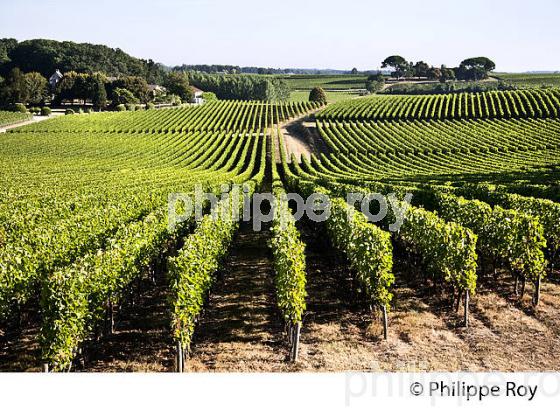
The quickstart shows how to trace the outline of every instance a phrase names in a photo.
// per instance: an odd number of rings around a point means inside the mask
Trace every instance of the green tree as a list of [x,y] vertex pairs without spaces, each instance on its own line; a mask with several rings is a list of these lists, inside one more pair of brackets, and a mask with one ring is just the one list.
[[106,108],[107,103],[107,94],[104,82],[99,78],[95,78],[93,83],[91,96],[93,107],[99,110]]
[[488,78],[488,72],[495,70],[495,63],[487,57],[474,57],[462,61],[459,67],[458,67],[456,75],[458,79],[463,80],[472,81],[476,81]]
[[192,88],[190,85],[188,76],[184,73],[174,72],[170,72],[167,76],[164,84],[167,89],[169,94],[173,94],[179,96],[182,101],[189,102],[194,98],[194,93]]
[[76,90],[75,86],[78,73],[71,71],[65,73],[63,77],[58,83],[54,92],[55,96],[55,104],[58,105],[64,100],[72,100],[76,98]]
[[27,97],[27,102],[34,104],[38,104],[43,103],[47,96],[48,92],[48,83],[46,79],[40,73],[36,72],[32,72],[24,75],[25,84],[27,89],[26,91]]
[[439,79],[440,82],[445,83],[448,81],[453,81],[456,79],[455,72],[453,69],[448,68],[444,65],[442,65],[440,70],[441,74],[440,78]]
[[0,91],[0,104],[5,106],[17,103],[27,103],[28,97],[28,89],[24,74],[23,74],[19,68],[13,68],[4,82],[2,89]]
[[358,72],[357,68],[353,68],[351,71],[351,75],[357,75],[358,73]]
[[117,88],[126,89],[130,91],[137,99],[144,103],[149,101],[151,94],[148,85],[147,81],[143,78],[138,76],[126,76],[116,80],[110,84],[111,91]]
[[414,64],[413,68],[414,76],[419,77],[428,77],[429,69],[430,71],[430,66],[426,63],[424,61],[420,61],[415,64]]
[[317,102],[323,105],[327,105],[327,98],[324,90],[320,87],[316,87],[311,90],[309,97],[309,101],[312,102]]
[[383,89],[385,83],[385,79],[384,76],[380,73],[377,74],[369,76],[366,81],[366,88],[368,92],[373,93],[377,92]]
[[410,63],[407,62],[406,59],[401,56],[397,55],[392,56],[388,57],[382,62],[382,68],[386,68],[388,67],[393,69],[392,76],[399,79],[405,75],[410,72]]
[[52,40],[38,39],[19,42],[13,39],[0,39],[0,73],[6,74],[6,70],[16,66],[25,72],[37,71],[47,78],[58,68],[63,72],[73,71],[90,74],[97,72],[104,72],[108,75],[117,77],[128,76],[139,76],[152,81],[161,81],[165,73],[164,67],[152,61],[134,58],[118,48],[114,49],[106,46],[66,41],[61,42]]
[[205,102],[206,101],[216,101],[217,99],[217,97],[215,93],[211,92],[204,92],[202,96]]
[[429,71],[428,69],[427,78],[430,80],[435,80],[440,81],[440,80],[442,76],[442,72],[440,68],[434,67],[430,67]]
[[132,92],[126,89],[122,88],[116,88],[113,90],[112,99],[113,105],[116,106],[122,104],[136,104],[139,102]]

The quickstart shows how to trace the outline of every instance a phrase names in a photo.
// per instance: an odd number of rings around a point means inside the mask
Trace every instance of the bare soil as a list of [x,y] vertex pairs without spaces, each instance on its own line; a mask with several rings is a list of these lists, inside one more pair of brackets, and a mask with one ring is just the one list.
[[85,360],[84,367],[78,370],[90,372],[169,372],[175,370],[175,355],[174,342],[171,334],[170,315],[168,300],[168,288],[162,277],[155,286],[147,280],[143,282],[142,289],[133,305],[127,305],[116,316],[115,328],[113,333],[102,338],[98,341],[87,344],[85,350]]
[[196,330],[191,359],[186,363],[188,371],[265,372],[287,370],[286,362],[288,351],[274,296],[274,282],[273,271],[267,243],[271,233],[267,230],[255,233],[250,223],[243,223],[234,241],[232,250],[225,263],[223,280],[219,281],[212,291],[207,309]]
[[[292,153],[299,163],[303,155],[309,159],[312,154],[328,153],[328,148],[318,133],[314,119],[314,114],[319,110],[315,110],[308,114],[294,119],[281,125],[281,131],[283,135],[288,162],[291,162]],[[280,162],[279,141],[275,139],[276,158],[278,163]]]
[[40,328],[40,319],[37,313],[39,308],[33,302],[28,305],[23,307],[17,324],[12,320],[7,323],[3,323],[0,329],[0,372],[27,372],[40,371],[40,349],[38,341],[38,336]]

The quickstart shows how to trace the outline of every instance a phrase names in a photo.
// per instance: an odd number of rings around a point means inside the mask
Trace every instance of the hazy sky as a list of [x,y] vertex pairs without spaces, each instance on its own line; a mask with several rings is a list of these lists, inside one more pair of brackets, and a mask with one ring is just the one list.
[[454,66],[467,57],[485,55],[493,58],[499,71],[560,70],[560,0],[416,0],[383,1],[367,0],[230,0],[133,0],[99,0],[86,2],[58,0],[0,0],[0,37],[13,37],[19,40],[41,38],[97,43],[120,48],[136,57],[150,58],[168,65],[189,64],[230,64],[244,66],[357,69],[375,69],[387,55],[400,54],[410,60],[424,60],[431,64]]

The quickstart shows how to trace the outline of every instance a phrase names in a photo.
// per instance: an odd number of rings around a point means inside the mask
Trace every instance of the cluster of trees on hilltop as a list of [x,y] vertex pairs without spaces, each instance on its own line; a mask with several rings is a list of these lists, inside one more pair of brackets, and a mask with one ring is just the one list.
[[214,93],[218,98],[228,100],[250,100],[273,101],[284,101],[290,98],[290,91],[286,82],[280,79],[268,77],[262,77],[250,75],[227,75],[209,74],[198,72],[188,72],[189,81],[193,85],[203,90]]
[[476,57],[463,60],[457,68],[448,68],[444,65],[437,67],[431,66],[423,61],[415,62],[410,62],[401,56],[397,55],[393,55],[385,59],[382,63],[382,68],[392,68],[391,76],[398,79],[414,77],[425,78],[432,80],[438,80],[442,82],[446,82],[454,79],[469,81],[476,81],[488,78],[488,74],[495,69],[495,63],[487,57]]
[[150,84],[162,84],[167,70],[163,65],[156,63],[151,60],[145,60],[134,58],[118,48],[114,49],[103,45],[95,45],[87,43],[76,43],[68,41],[61,42],[52,40],[38,39],[19,42],[14,39],[0,39],[0,76],[6,77],[13,68],[18,68],[24,72],[37,72],[48,78],[58,69],[63,72],[68,72],[72,71],[90,74],[101,72],[110,77],[133,76],[143,77]]

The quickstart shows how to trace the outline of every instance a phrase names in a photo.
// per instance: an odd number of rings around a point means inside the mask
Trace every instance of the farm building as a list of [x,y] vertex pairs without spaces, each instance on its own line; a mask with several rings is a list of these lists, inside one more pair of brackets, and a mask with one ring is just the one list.
[[191,87],[193,91],[193,98],[191,102],[191,103],[198,104],[202,104],[203,102],[203,91],[197,88],[198,87],[191,86]]

